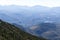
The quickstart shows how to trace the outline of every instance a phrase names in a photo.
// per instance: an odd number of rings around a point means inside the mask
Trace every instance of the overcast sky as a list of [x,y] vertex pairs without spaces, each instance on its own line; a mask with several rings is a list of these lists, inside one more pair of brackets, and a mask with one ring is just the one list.
[[60,6],[60,0],[0,0],[0,5],[16,5],[29,6],[40,5],[44,6],[53,7]]

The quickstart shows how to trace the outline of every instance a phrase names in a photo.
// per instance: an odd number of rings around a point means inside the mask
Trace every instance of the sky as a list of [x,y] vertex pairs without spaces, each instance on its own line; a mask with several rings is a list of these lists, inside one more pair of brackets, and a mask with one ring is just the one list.
[[60,7],[60,0],[0,0],[0,5],[4,5],[2,6],[7,5],[14,5],[27,6],[33,6],[38,5],[50,7]]

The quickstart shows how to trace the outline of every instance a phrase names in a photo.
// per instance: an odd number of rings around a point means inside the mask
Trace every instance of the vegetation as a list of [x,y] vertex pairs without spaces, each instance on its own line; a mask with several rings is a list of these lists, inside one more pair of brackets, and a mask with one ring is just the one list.
[[8,23],[1,20],[0,21],[0,40],[47,40],[43,38],[39,38],[30,34],[27,33],[18,28],[13,25]]

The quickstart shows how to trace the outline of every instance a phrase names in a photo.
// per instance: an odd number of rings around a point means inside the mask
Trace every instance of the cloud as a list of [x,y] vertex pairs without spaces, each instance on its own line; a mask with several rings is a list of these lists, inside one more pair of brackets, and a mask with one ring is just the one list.
[[60,6],[60,0],[0,0],[0,5],[25,5],[30,6],[39,5],[51,7]]

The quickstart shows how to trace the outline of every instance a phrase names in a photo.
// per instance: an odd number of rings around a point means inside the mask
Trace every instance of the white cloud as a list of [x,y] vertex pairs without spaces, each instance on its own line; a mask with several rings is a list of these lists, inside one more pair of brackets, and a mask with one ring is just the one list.
[[60,6],[60,0],[0,0],[0,5],[25,5],[29,6],[40,5],[51,7]]

